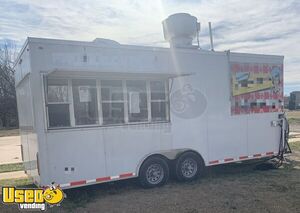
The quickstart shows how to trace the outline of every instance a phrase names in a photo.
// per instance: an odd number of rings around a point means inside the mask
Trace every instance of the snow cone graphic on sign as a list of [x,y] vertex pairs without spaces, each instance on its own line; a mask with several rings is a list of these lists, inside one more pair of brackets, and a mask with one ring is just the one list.
[[189,84],[185,84],[182,88],[177,90],[173,93],[171,95],[171,109],[173,113],[177,116],[181,118],[190,119],[198,117],[203,114],[206,108],[207,102],[205,96],[198,90],[194,88]]

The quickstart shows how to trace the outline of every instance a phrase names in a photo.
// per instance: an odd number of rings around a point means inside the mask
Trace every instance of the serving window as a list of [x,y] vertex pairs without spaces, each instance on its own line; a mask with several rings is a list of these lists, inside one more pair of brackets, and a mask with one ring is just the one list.
[[48,120],[48,128],[60,128],[71,127],[94,126],[121,125],[135,123],[143,123],[164,122],[169,121],[169,103],[168,80],[125,80],[79,79],[70,79],[52,78],[46,80],[46,104]]

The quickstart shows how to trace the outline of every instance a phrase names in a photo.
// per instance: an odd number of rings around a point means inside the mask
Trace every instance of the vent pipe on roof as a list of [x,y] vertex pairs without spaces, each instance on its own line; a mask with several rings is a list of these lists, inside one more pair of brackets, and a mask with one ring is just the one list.
[[212,31],[211,22],[209,22],[209,30],[210,38],[211,50],[214,51],[213,38]]
[[[186,13],[179,13],[171,15],[169,17],[162,22],[163,26],[164,38],[170,43],[170,47],[177,48],[199,48],[199,42],[198,37],[200,29],[200,24],[201,23],[197,22],[197,18]],[[197,37],[198,45],[196,46],[192,44],[193,40],[196,36]]]

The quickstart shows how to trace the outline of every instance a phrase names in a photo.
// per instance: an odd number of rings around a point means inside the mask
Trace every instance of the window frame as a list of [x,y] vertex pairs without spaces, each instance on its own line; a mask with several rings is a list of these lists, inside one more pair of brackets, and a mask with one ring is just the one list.
[[[153,78],[114,78],[110,78],[102,77],[104,78],[78,77],[72,77],[56,76],[46,77],[42,79],[44,79],[44,100],[46,116],[47,130],[70,129],[92,127],[101,127],[118,126],[122,126],[142,124],[149,124],[170,123],[170,102],[169,85],[170,87],[169,79]],[[98,116],[99,124],[76,125],[75,118],[72,79],[85,79],[96,80],[96,90],[97,104]],[[129,101],[128,98],[126,82],[128,80],[142,80],[146,82],[147,107],[148,115],[148,121],[135,121],[129,122],[128,105]],[[52,104],[69,104],[69,110],[70,126],[58,127],[50,127],[49,119],[48,106],[48,105]],[[68,83],[68,102],[48,102],[48,79],[54,80],[59,79],[65,79]],[[124,123],[108,124],[103,124],[103,114],[102,103],[124,103]],[[122,82],[123,100],[117,100],[113,101],[107,100],[102,101],[101,86],[101,80],[118,80]],[[165,120],[158,121],[152,119],[151,110],[151,102],[165,102],[166,106],[166,116]],[[165,88],[165,100],[151,100],[151,81],[160,81],[164,82]]]
[[[125,82],[126,91],[127,112],[125,116],[127,116],[127,123],[130,124],[148,123],[152,122],[151,121],[151,116],[149,120],[149,107],[148,96],[150,95],[151,98],[151,94],[148,93],[148,89],[147,87],[149,80],[143,79],[126,79]],[[129,81],[136,81],[134,80],[139,81],[144,81],[145,83],[146,94],[147,108],[147,120],[143,121],[130,121],[129,123],[129,104],[128,91],[127,84],[126,82]],[[150,105],[150,109],[151,111],[151,107]],[[150,113],[151,115],[151,112]]]
[[[123,96],[123,100],[102,100],[102,97],[101,98],[99,101],[99,103],[101,106],[101,110],[102,120],[99,126],[105,126],[122,125],[126,125],[128,122],[128,113],[126,116],[126,109],[127,97],[125,92],[128,90],[124,88],[124,82],[126,88],[126,82],[125,84],[124,80],[118,79],[98,79],[99,81],[99,86],[101,86],[97,89],[99,89],[100,96],[102,96],[102,89],[101,85],[101,81],[109,80],[112,81],[120,81],[121,83],[122,90]],[[102,103],[107,104],[111,104],[115,103],[119,104],[123,104],[124,110],[124,121],[123,123],[109,124],[104,124],[103,109]],[[127,116],[127,120],[126,122],[126,118]]]
[[[54,78],[50,77],[51,78],[44,78],[44,87],[45,97],[44,102],[45,106],[46,116],[47,125],[48,129],[60,129],[71,128],[72,126],[72,116],[70,115],[75,114],[71,112],[71,111],[73,107],[73,97],[72,90],[70,93],[70,79],[66,79],[64,78],[61,80],[66,80],[67,84],[67,95],[68,101],[66,102],[49,102],[48,99],[48,80],[55,80],[58,78]],[[58,127],[59,126],[51,127],[50,126],[49,111],[48,106],[51,105],[68,105],[69,107],[69,121],[70,125],[66,126],[62,126]],[[61,79],[60,77],[59,79]]]
[[[153,120],[151,115],[151,121],[149,121],[154,123],[159,122],[169,122],[170,120],[170,109],[169,88],[169,84],[167,80],[163,80],[159,79],[157,80],[153,80],[149,81],[150,91],[150,95],[149,93],[150,99],[150,103],[149,101],[150,107],[150,115],[151,113],[152,115],[151,109],[152,111],[151,104],[154,103],[165,103],[166,107],[166,119],[165,121],[161,121]],[[165,95],[165,99],[153,100],[152,101],[151,94],[151,85],[150,87],[151,81],[162,81],[164,84],[165,92],[164,90]],[[148,95],[148,92],[147,93]]]
[[[68,79],[71,83],[71,89],[70,87],[72,94],[72,108],[73,108],[72,110],[73,116],[72,116],[74,120],[74,127],[89,127],[98,126],[103,123],[100,123],[100,119],[99,112],[100,114],[99,107],[98,92],[97,83],[98,79],[86,78],[70,78],[72,79]],[[97,124],[85,124],[77,125],[76,122],[75,112],[73,91],[73,80],[82,80],[80,79],[93,80],[95,81],[96,92],[97,102],[96,101],[97,105],[97,109],[98,119],[99,124],[95,123]],[[101,112],[102,114],[102,111]]]

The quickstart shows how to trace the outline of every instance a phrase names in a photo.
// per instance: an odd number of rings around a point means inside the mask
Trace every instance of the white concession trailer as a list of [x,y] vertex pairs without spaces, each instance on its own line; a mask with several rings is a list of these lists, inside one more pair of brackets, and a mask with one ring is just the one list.
[[64,189],[117,180],[138,177],[145,187],[159,186],[167,182],[170,172],[174,171],[178,180],[187,181],[194,179],[203,172],[203,167],[254,159],[278,156],[285,148],[286,124],[282,116],[283,102],[283,56],[256,54],[235,53],[228,51],[214,51],[204,50],[191,42],[198,36],[200,25],[195,17],[188,14],[174,14],[163,21],[163,26],[165,39],[170,42],[170,48],[124,45],[108,39],[99,39],[89,42],[36,38],[28,38],[17,59],[15,66],[16,87],[23,158],[26,172],[38,186],[46,186],[54,182]]

